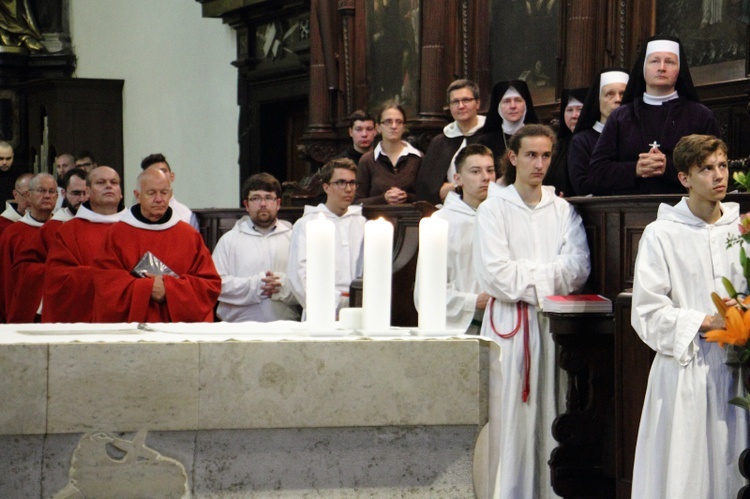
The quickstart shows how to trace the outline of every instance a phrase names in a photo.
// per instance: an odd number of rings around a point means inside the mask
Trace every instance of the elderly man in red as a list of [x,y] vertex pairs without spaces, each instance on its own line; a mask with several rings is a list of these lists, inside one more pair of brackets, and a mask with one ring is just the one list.
[[29,201],[29,211],[17,222],[5,229],[0,240],[0,273],[1,277],[0,296],[0,319],[5,323],[33,322],[41,301],[42,293],[43,272],[38,269],[32,270],[20,260],[21,255],[30,247],[35,245],[39,239],[39,230],[50,218],[57,199],[57,184],[52,174],[40,173],[29,180],[28,189],[25,195]]
[[[177,217],[169,206],[172,190],[169,177],[157,169],[144,170],[139,176],[134,194],[138,203],[125,213],[121,220],[110,227],[93,263],[94,271],[95,300],[93,318],[95,322],[213,322],[213,310],[221,290],[221,279],[216,270],[210,254],[198,232]],[[142,264],[144,256],[151,261],[151,266]],[[138,271],[142,277],[136,277]]]

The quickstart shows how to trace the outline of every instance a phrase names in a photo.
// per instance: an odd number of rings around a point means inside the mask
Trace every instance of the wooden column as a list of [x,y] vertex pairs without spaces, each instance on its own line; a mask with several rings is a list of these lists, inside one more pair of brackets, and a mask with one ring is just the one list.
[[[562,61],[561,68],[564,77],[562,82],[564,87],[570,89],[575,88],[588,87],[593,77],[600,69],[600,62],[602,58],[602,44],[598,42],[600,38],[600,27],[604,25],[604,20],[600,14],[601,8],[601,0],[580,0],[566,2],[563,7],[565,15],[565,22],[562,28],[565,35],[565,51],[561,56]],[[589,48],[582,51],[582,47]]]
[[432,0],[422,2],[421,20],[422,24],[420,76],[419,119],[423,122],[436,121],[445,122],[445,91],[449,83],[450,72],[446,70],[446,34],[450,29],[448,21],[449,4],[448,0]]
[[303,145],[298,148],[299,153],[312,164],[311,173],[315,171],[337,152],[337,135],[334,125],[337,114],[333,103],[337,96],[336,91],[339,85],[338,68],[336,62],[336,42],[339,38],[338,31],[334,29],[335,5],[332,9],[332,0],[311,0],[310,23],[310,59],[309,76],[310,80],[308,104],[309,108],[309,123],[303,139]]
[[345,117],[351,114],[357,108],[354,99],[354,89],[355,81],[354,60],[356,59],[355,44],[356,38],[363,38],[363,33],[359,33],[360,37],[355,37],[356,28],[355,19],[355,0],[338,0],[338,11],[341,21],[342,51],[339,63],[342,69],[340,72],[340,83],[342,90],[344,105],[340,113],[339,119]]

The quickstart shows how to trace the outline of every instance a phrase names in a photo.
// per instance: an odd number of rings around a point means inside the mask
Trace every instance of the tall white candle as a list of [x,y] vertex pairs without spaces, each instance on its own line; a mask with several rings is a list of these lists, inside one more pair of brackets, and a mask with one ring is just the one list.
[[335,265],[335,224],[321,213],[317,218],[309,221],[306,226],[306,312],[306,321],[308,329],[317,331],[334,330],[336,314]]
[[446,329],[446,305],[448,230],[449,224],[445,219],[431,217],[422,219],[419,226],[418,293],[419,302],[418,319],[419,330],[430,331],[441,331]]
[[380,218],[376,220],[367,221],[365,225],[364,238],[363,304],[362,321],[364,331],[385,331],[389,329],[391,324],[391,292],[392,270],[393,234],[393,225],[384,219]]

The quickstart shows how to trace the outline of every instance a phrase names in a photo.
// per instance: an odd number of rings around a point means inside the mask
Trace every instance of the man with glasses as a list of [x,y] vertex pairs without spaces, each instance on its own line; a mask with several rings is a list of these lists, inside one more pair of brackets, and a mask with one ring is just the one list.
[[446,91],[450,113],[454,120],[443,128],[443,132],[432,139],[422,162],[416,181],[416,200],[424,200],[436,204],[442,203],[448,192],[455,191],[454,178],[455,170],[455,158],[459,151],[468,145],[477,142],[485,122],[485,117],[477,114],[480,108],[480,93],[477,84],[467,79],[460,79],[451,83]]
[[87,151],[80,151],[75,161],[75,168],[80,168],[84,170],[88,173],[98,166],[94,156],[91,152]]
[[2,273],[0,292],[0,320],[7,323],[29,322],[33,321],[41,300],[42,282],[36,282],[34,276],[24,274],[26,265],[19,265],[19,258],[26,247],[36,243],[39,230],[51,217],[57,198],[57,183],[52,175],[45,173],[39,173],[30,180],[26,194],[29,201],[29,209],[21,219],[3,231],[0,241],[0,269]]
[[260,173],[250,177],[244,182],[241,190],[243,201],[247,214],[237,221],[234,227],[220,238],[213,253],[214,264],[222,280],[222,285],[217,314],[223,320],[229,322],[268,322],[278,320],[299,320],[300,314],[286,277],[292,226],[289,222],[277,218],[281,202],[281,186],[278,180],[268,173]]
[[336,244],[336,289],[340,308],[348,306],[350,283],[356,278],[362,275],[363,265],[362,245],[364,236],[365,219],[362,215],[362,206],[352,206],[356,188],[356,165],[349,159],[342,158],[329,161],[319,172],[327,200],[317,206],[305,206],[303,217],[294,224],[288,265],[287,276],[293,292],[298,301],[304,308],[306,301],[306,224],[315,217],[323,216],[335,224]]
[[24,173],[17,178],[12,193],[13,201],[6,201],[6,208],[0,215],[0,235],[8,227],[22,218],[29,206],[29,200],[25,193],[28,191],[28,184],[33,175],[30,173]]
[[64,223],[72,219],[82,203],[88,199],[88,192],[86,186],[86,171],[76,168],[66,173],[63,179],[65,200],[63,204],[63,208],[53,213],[52,217],[31,237],[19,249],[13,265],[13,271],[17,280],[23,279],[25,289],[23,299],[13,301],[12,310],[9,314],[9,322],[29,322],[38,321],[37,315],[41,314],[40,302],[43,294],[47,255],[54,241],[58,231]]

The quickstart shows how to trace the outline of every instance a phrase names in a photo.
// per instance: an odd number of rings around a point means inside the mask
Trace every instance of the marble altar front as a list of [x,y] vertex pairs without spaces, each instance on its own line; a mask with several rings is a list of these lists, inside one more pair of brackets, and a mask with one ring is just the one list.
[[[472,461],[476,437],[488,418],[489,344],[476,337],[416,337],[406,329],[394,329],[394,337],[367,338],[348,331],[333,332],[327,337],[309,337],[299,323],[275,323],[270,325],[180,324],[56,325],[0,326],[0,449],[0,497],[87,497],[106,483],[111,494],[136,477],[141,489],[130,488],[134,495],[156,490],[162,497],[302,497],[473,497]],[[171,490],[159,489],[159,475],[168,474]]]

